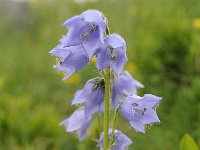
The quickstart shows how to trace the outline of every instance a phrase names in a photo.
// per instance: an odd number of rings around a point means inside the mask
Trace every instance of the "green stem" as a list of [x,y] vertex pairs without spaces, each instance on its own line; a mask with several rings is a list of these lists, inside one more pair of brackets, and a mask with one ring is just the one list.
[[110,139],[109,147],[111,148],[113,143],[114,137],[114,132],[116,128],[117,119],[118,109],[116,109],[114,115],[112,129],[112,131]]
[[114,132],[116,128],[117,120],[117,118],[119,110],[124,98],[123,98],[121,102],[120,102],[115,110],[114,116],[113,120],[112,131],[110,139],[109,147],[111,148],[114,141],[113,142],[114,138]]
[[105,83],[105,90],[104,105],[104,143],[103,141],[104,145],[104,150],[108,150],[108,136],[109,120],[109,109],[110,93],[110,67],[108,67],[105,71],[104,77]]

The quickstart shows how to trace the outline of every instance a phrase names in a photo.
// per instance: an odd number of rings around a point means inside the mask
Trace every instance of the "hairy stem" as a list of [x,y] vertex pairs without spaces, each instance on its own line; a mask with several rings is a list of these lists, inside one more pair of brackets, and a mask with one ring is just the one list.
[[108,150],[108,137],[109,121],[109,107],[110,103],[109,105],[110,97],[110,67],[108,67],[105,71],[104,77],[105,83],[105,90],[104,105],[104,138],[103,142],[104,144],[104,150]]

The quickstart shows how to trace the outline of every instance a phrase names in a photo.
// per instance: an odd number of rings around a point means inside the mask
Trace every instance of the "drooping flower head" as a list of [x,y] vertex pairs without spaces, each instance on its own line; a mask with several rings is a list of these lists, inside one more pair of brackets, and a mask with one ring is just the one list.
[[84,105],[85,113],[86,116],[90,116],[94,114],[96,112],[103,112],[104,110],[104,80],[101,78],[98,77],[96,78],[91,79],[88,81],[87,82],[82,90],[78,90],[75,94],[74,98],[72,102],[73,106],[75,104],[82,104]]
[[[120,131],[119,130],[115,130],[114,133],[114,141],[113,141],[111,150],[126,150],[124,149],[128,148],[129,145],[133,143],[129,138]],[[98,145],[100,148],[100,150],[103,150],[103,145],[104,133],[102,132],[99,139],[98,144]],[[108,139],[110,140],[111,135],[112,133],[112,129],[109,129]]]
[[63,79],[64,80],[71,76],[74,72],[83,68],[89,61],[89,60],[85,51],[82,46],[83,45],[72,46],[68,47],[64,47],[63,44],[60,44],[57,46],[52,50],[49,53],[57,57],[58,57],[58,62],[55,66],[54,64],[54,69],[58,70],[62,72],[66,72],[66,74]]
[[115,80],[114,78],[113,85],[112,102],[113,106],[116,107],[119,101],[122,100],[124,94],[125,95],[135,95],[137,92],[137,88],[143,88],[144,86],[139,82],[132,77],[128,72],[129,71],[123,71],[125,72],[121,72],[118,77],[117,76]]
[[79,140],[82,141],[86,135],[87,133],[87,129],[89,126],[92,120],[92,116],[86,117],[84,111],[84,109],[81,109],[77,110],[68,118],[62,121],[59,125],[61,125],[65,126],[66,130],[66,132],[70,132],[79,131]]
[[123,69],[125,62],[127,62],[126,49],[126,44],[123,38],[120,36],[116,34],[109,34],[104,40],[104,46],[99,49],[97,55],[97,69],[101,71],[102,70],[109,66],[111,66],[111,67],[116,74],[119,75]]
[[64,26],[68,28],[69,28],[69,30],[67,34],[62,40],[64,46],[72,46],[81,44],[86,51],[89,59],[90,61],[93,56],[94,56],[98,48],[104,43],[103,39],[104,33],[106,29],[106,20],[102,13],[96,10],[87,10],[81,14],[73,17],[64,22]]
[[142,97],[134,95],[133,96],[129,96],[125,99],[121,105],[121,113],[124,118],[126,118],[134,129],[139,132],[145,133],[145,125],[150,124],[157,123],[161,122],[160,121],[155,111],[155,107],[157,106],[161,99],[161,97],[158,97],[150,94],[146,94]]

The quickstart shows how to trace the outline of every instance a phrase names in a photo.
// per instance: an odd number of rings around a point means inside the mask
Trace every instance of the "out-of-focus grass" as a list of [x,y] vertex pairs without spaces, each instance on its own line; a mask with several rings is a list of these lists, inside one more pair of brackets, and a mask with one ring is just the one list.
[[61,81],[61,76],[51,68],[56,60],[47,53],[58,43],[58,39],[68,30],[60,26],[66,19],[82,12],[87,9],[97,9],[103,12],[108,19],[111,32],[115,32],[121,34],[125,39],[127,43],[127,53],[129,60],[126,67],[131,73],[137,79],[145,85],[145,89],[139,90],[139,95],[146,93],[151,93],[163,97],[163,100],[157,110],[161,121],[161,125],[155,125],[143,135],[135,132],[123,118],[119,118],[118,123],[118,128],[128,135],[135,143],[129,149],[157,149],[159,150],[178,149],[180,139],[185,133],[189,133],[200,145],[200,130],[199,126],[200,122],[200,75],[200,32],[198,25],[200,2],[197,0],[185,1],[187,0],[165,0],[161,1],[157,0],[149,1],[146,0],[126,1],[101,1],[87,2],[78,4],[73,1],[41,1],[30,1],[26,2],[2,1],[0,7],[0,79],[0,149],[82,149],[80,150],[97,149],[95,144],[97,125],[93,123],[89,130],[89,135],[84,142],[78,142],[77,134],[66,134],[63,127],[58,126],[59,122],[71,114],[76,107],[70,105],[71,101],[76,90],[82,88],[84,84],[88,79],[97,75],[94,64],[90,63],[87,67],[80,71],[66,83]]

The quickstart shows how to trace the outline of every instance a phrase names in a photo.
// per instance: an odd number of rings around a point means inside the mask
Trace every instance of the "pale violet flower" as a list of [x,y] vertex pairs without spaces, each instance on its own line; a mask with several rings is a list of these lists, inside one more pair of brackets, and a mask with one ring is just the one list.
[[133,96],[129,96],[125,99],[121,105],[121,108],[120,108],[122,116],[128,120],[131,125],[136,131],[140,132],[145,133],[145,125],[150,124],[157,123],[161,122],[160,121],[156,113],[155,108],[157,106],[161,99],[161,97],[158,97],[151,94],[146,94],[142,97],[134,95]]
[[118,77],[117,76],[115,80],[114,78],[113,85],[112,102],[113,106],[116,107],[119,101],[122,100],[124,94],[126,96],[137,94],[137,88],[143,88],[144,86],[138,81],[133,78],[128,72],[129,71],[123,71],[125,72],[121,72]]
[[82,46],[83,45],[72,46],[68,47],[64,47],[63,44],[60,44],[57,46],[52,50],[49,53],[57,57],[58,57],[58,62],[55,66],[54,64],[54,69],[58,70],[62,72],[66,72],[66,74],[63,79],[64,80],[70,77],[74,72],[83,68],[89,61],[89,60],[85,51]]
[[59,125],[61,125],[65,126],[66,130],[66,132],[71,132],[78,131],[79,133],[79,140],[82,141],[86,135],[87,133],[87,129],[89,126],[92,120],[92,116],[86,117],[84,111],[84,109],[80,109],[78,110],[77,110],[68,118],[62,121]]
[[[111,150],[123,150],[127,149],[129,145],[133,143],[129,138],[120,131],[119,130],[115,130],[114,133],[114,141],[113,141]],[[104,136],[103,132],[102,132],[99,139],[98,144],[98,145],[100,148],[100,150],[103,150],[103,142]],[[109,129],[108,138],[109,141],[112,133],[112,129]]]
[[62,40],[64,46],[72,46],[81,44],[83,46],[87,53],[89,60],[95,55],[98,48],[104,43],[103,39],[105,30],[106,30],[106,20],[102,13],[96,10],[87,10],[81,14],[73,17],[64,22],[64,26],[68,28],[69,28],[69,30],[67,34]]
[[97,53],[97,69],[101,71],[102,70],[109,66],[111,66],[111,67],[116,74],[119,75],[123,69],[125,62],[127,62],[126,49],[126,44],[123,38],[120,36],[116,34],[110,34],[104,39],[104,43],[103,47],[100,48]]
[[[133,143],[127,136],[120,131],[115,129],[118,111],[120,111],[122,116],[129,122],[132,128],[139,132],[145,133],[145,127],[154,123],[159,123],[160,121],[155,110],[162,98],[150,94],[146,94],[142,97],[136,95],[138,88],[143,88],[143,85],[132,77],[128,72],[124,70],[124,66],[128,59],[126,53],[126,41],[119,35],[114,33],[110,34],[106,19],[100,11],[96,10],[88,10],[65,21],[63,24],[68,30],[67,34],[62,37],[59,42],[60,42],[54,49],[49,52],[52,55],[57,57],[57,64],[53,66],[53,68],[62,72],[66,73],[63,79],[64,80],[70,77],[75,72],[84,68],[93,57],[97,58],[96,63],[96,67],[102,77],[98,77],[88,80],[82,89],[76,92],[72,101],[72,105],[76,105],[80,108],[74,111],[71,116],[62,121],[59,125],[63,125],[67,132],[78,132],[80,142],[84,139],[87,134],[87,130],[90,125],[95,113],[105,113],[104,118],[104,131],[106,132],[109,127],[112,109],[110,111],[108,105],[113,105],[115,110],[114,117],[114,129],[113,127],[114,134],[112,138],[112,129],[108,129],[108,137],[104,137],[104,133],[102,132],[99,139],[98,144],[101,150],[104,148],[111,150],[128,150],[129,145]],[[106,105],[104,111],[104,100]],[[109,147],[105,146],[111,142]],[[106,77],[104,73],[108,73]],[[109,141],[103,141],[105,139]]]
[[88,81],[87,82],[82,90],[78,90],[75,94],[74,98],[72,102],[73,106],[75,104],[82,104],[84,105],[85,113],[86,116],[90,116],[94,114],[96,112],[103,112],[104,110],[104,80],[101,78],[97,78],[99,77],[91,79]]

